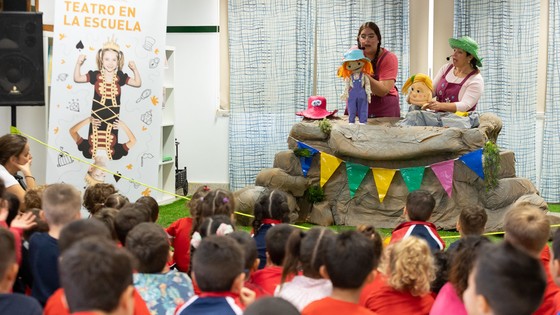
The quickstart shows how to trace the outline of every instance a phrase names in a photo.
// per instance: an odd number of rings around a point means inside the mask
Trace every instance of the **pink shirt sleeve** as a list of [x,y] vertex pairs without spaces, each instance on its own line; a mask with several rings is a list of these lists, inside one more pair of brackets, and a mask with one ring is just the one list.
[[388,80],[396,80],[398,72],[398,60],[395,54],[387,50],[383,50],[386,55],[378,66],[377,70],[379,75],[379,81]]

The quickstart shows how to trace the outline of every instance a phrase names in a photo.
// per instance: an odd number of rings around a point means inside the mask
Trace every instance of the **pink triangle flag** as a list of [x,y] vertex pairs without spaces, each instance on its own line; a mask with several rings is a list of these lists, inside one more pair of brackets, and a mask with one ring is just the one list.
[[437,163],[431,165],[432,170],[440,182],[449,197],[451,197],[452,193],[454,167],[455,160],[448,160],[450,161],[445,161]]

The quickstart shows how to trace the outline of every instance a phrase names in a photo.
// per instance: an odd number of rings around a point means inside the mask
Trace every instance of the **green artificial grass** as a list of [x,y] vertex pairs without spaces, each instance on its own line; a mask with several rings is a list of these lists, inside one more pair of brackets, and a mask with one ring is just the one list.
[[[160,211],[157,223],[165,228],[178,219],[184,217],[190,216],[190,213],[185,204],[185,200],[181,199],[169,204],[160,206]],[[438,231],[439,234],[445,242],[447,247],[459,238],[459,233],[455,231]],[[356,229],[352,226],[330,226],[329,228],[336,232]],[[392,229],[384,228],[377,229],[383,238],[385,238],[391,235]],[[549,210],[553,212],[560,212],[560,204],[549,204]],[[305,223],[298,225],[304,228],[313,228],[315,225],[308,223]],[[246,231],[251,231],[251,226],[239,226],[236,228]],[[499,233],[498,235],[489,237],[492,239],[500,239],[501,237]]]

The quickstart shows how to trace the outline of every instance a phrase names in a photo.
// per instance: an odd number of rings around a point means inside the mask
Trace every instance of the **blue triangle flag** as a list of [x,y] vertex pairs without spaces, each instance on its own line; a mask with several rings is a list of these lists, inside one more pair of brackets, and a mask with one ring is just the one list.
[[458,158],[460,159],[464,164],[477,174],[480,178],[484,179],[482,156],[483,149],[482,148],[475,151],[466,154]]
[[318,150],[303,143],[298,141],[297,144],[298,148],[303,149],[307,149],[311,152],[311,156],[309,157],[300,157],[300,161],[304,177],[307,177],[307,174],[311,165],[312,159],[313,159],[313,155],[319,152]]

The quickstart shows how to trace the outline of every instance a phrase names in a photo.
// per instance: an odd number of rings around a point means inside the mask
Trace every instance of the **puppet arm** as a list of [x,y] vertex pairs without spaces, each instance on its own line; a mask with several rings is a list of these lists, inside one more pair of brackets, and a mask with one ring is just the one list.
[[87,82],[87,77],[85,74],[81,74],[80,71],[81,66],[82,66],[86,59],[86,55],[80,55],[77,60],[74,71],[74,81],[77,83],[83,83]]
[[140,74],[136,65],[134,61],[130,61],[128,65],[129,67],[132,71],[135,77],[129,78],[127,84],[134,87],[140,87],[142,82],[141,79]]
[[368,77],[369,76],[364,76],[364,82],[363,82],[365,90],[367,97],[368,103],[371,103],[371,97],[372,93],[370,81]]
[[345,88],[343,94],[340,96],[341,100],[346,101],[349,97],[349,93],[351,86],[351,80],[350,80],[346,78],[345,81]]

